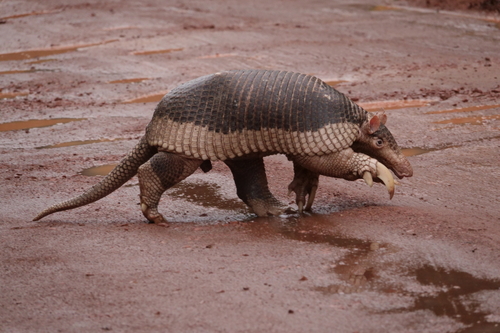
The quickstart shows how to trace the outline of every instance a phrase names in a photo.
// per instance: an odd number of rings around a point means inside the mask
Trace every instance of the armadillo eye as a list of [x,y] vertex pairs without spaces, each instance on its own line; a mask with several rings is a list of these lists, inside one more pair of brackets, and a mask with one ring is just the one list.
[[375,141],[376,146],[378,147],[382,147],[384,143],[385,142],[381,139],[379,138],[378,137]]

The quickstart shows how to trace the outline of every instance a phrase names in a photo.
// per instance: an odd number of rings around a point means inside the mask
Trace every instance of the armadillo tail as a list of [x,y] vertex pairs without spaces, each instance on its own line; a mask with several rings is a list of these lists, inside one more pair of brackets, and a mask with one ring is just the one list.
[[120,187],[137,173],[138,168],[144,163],[148,161],[157,151],[155,147],[150,146],[147,142],[145,137],[143,137],[130,153],[103,179],[97,184],[82,194],[76,197],[49,207],[37,215],[32,221],[36,221],[50,214],[83,206],[96,201],[108,195]]

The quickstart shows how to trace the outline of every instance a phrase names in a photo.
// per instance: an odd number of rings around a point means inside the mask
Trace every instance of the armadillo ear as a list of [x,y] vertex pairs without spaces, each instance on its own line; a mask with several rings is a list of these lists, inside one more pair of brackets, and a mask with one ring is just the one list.
[[385,113],[381,113],[379,116],[380,122],[383,125],[385,125],[387,120],[387,115]]
[[381,122],[379,117],[376,115],[370,119],[369,126],[369,133],[372,134],[378,130],[380,126]]

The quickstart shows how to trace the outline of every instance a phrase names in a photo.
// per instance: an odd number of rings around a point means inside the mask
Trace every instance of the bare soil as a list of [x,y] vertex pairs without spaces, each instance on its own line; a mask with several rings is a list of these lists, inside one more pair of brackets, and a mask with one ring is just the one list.
[[[500,332],[500,17],[493,12],[465,11],[462,5],[454,11],[437,11],[395,0],[279,1],[118,1],[4,0],[0,4],[0,332]],[[117,163],[139,140],[160,96],[180,83],[209,73],[238,68],[265,68],[297,71],[317,75],[371,111],[386,110],[388,126],[414,166],[414,177],[401,180],[392,201],[381,184],[369,189],[362,181],[351,182],[322,177],[312,214],[257,218],[237,199],[229,169],[217,162],[209,174],[197,173],[164,195],[160,208],[170,222],[170,227],[146,224],[140,212],[136,177],[105,199],[84,207],[51,215],[38,222],[31,221],[38,212],[52,204],[81,193],[103,177],[81,174],[86,169]],[[265,158],[271,189],[282,201],[295,205],[286,192],[294,170],[283,155]]]

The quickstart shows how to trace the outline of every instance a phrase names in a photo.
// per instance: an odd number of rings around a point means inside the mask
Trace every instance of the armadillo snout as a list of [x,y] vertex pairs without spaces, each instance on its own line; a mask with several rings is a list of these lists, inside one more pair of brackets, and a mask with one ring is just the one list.
[[399,164],[392,168],[391,168],[395,175],[400,179],[404,178],[405,177],[412,177],[413,173],[413,170],[411,165],[408,160],[404,157],[403,158]]

